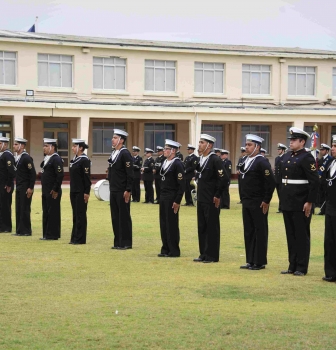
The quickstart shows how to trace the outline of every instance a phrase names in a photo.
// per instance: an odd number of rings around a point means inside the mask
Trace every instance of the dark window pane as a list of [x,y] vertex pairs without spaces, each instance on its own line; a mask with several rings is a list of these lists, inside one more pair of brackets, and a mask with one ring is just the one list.
[[223,126],[221,125],[214,125],[214,130],[219,131],[223,131]]
[[113,130],[104,130],[103,133],[103,153],[111,153],[112,149],[112,142],[111,140],[113,136]]
[[58,151],[57,153],[62,157],[68,157],[68,151],[62,150],[64,151]]
[[60,128],[67,129],[68,127],[68,123],[60,123],[48,122],[44,122],[44,128]]
[[44,131],[44,138],[49,138],[53,139],[54,137],[54,132],[50,131]]
[[154,125],[154,129],[157,130],[164,130],[165,129],[164,126],[166,124],[160,123],[155,123]]
[[112,129],[116,128],[115,123],[111,122],[104,122],[104,129]]
[[103,127],[103,122],[93,122],[93,129],[102,129]]
[[154,130],[154,124],[152,123],[145,123],[145,130]]
[[93,153],[103,153],[103,141],[102,143],[103,137],[103,131],[101,130],[93,130]]
[[68,139],[68,132],[58,132],[58,148],[61,149],[67,149],[69,148]]
[[174,130],[173,132],[168,131],[167,133],[166,131],[166,139],[169,139],[175,141],[175,134]]
[[164,132],[156,132],[155,135],[155,143],[154,147],[158,146],[162,146],[162,147],[164,146],[165,138]]
[[149,131],[145,131],[145,148],[149,148],[153,149],[154,147],[154,132]]
[[5,128],[9,128],[11,125],[11,123],[10,123],[2,122],[4,123],[0,123],[0,127]]
[[165,124],[165,125],[164,129],[167,130],[175,130],[175,124]]

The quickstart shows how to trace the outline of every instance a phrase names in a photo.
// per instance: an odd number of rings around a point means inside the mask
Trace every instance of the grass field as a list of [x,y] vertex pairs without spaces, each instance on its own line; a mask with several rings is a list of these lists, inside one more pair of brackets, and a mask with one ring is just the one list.
[[132,204],[134,250],[121,251],[111,250],[113,240],[108,203],[97,201],[92,192],[88,212],[88,245],[69,245],[71,225],[71,210],[68,190],[64,190],[62,201],[62,238],[58,241],[41,241],[41,192],[36,190],[33,198],[32,213],[33,237],[15,237],[8,234],[0,234],[0,349],[336,349],[335,317],[336,303],[336,284],[322,282],[323,270],[323,249],[324,217],[314,216],[312,222],[312,245],[310,267],[307,277],[299,277],[280,275],[280,270],[288,268],[287,249],[284,228],[281,214],[276,214],[277,197],[272,204],[269,219],[269,263],[266,269],[261,271],[240,270],[239,266],[245,262],[241,212],[241,206],[236,204],[238,200],[237,189],[231,189],[231,210],[221,211],[221,251],[220,262],[216,264],[193,263],[192,259],[198,256],[197,226],[195,208],[182,207],[180,214],[181,246],[182,258],[174,259],[157,258],[161,246],[158,222],[158,205]]

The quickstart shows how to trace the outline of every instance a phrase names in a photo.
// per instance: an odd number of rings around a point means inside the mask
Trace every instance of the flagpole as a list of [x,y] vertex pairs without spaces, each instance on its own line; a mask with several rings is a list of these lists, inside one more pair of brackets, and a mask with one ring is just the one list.
[[36,16],[35,23],[35,32],[38,32],[38,26],[37,28],[38,24],[38,16]]

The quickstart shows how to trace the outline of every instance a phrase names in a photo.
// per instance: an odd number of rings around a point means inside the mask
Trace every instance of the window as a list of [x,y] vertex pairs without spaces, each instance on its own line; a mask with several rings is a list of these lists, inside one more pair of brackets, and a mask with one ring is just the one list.
[[93,57],[93,88],[97,89],[126,90],[126,59],[123,59],[115,57],[105,58]]
[[116,128],[122,130],[126,130],[126,126],[125,123],[102,122],[93,122],[93,153],[104,154],[110,154],[112,150],[112,144],[113,130]]
[[332,95],[335,96],[336,96],[336,68],[333,68],[332,84],[333,85],[332,90],[333,88],[332,92]]
[[61,157],[63,159],[63,163],[64,167],[68,167],[69,165],[69,124],[67,123],[51,122],[44,122],[44,138],[48,138],[57,139],[57,144],[58,148],[57,152]]
[[332,144],[332,136],[335,135],[336,135],[336,125],[335,125],[333,126],[332,127],[331,132],[330,139],[329,139]]
[[17,60],[17,56],[15,52],[10,52],[0,51],[0,85],[16,85],[16,72]]
[[264,140],[262,143],[261,147],[267,150],[268,153],[270,153],[270,127],[267,125],[242,125],[241,128],[241,135],[242,145],[245,145],[246,141],[245,135],[249,134],[253,134],[263,138]]
[[308,67],[292,66],[288,66],[288,95],[295,95],[304,96],[306,95],[311,96],[315,96],[315,91],[316,67]]
[[172,61],[149,60],[145,60],[145,91],[159,91],[161,92],[176,91],[176,62]]
[[72,56],[59,55],[45,54],[38,54],[38,86],[49,87],[58,87],[71,88],[73,85],[73,61]]
[[255,65],[243,64],[242,70],[242,84],[243,94],[256,94],[269,95],[270,93],[271,65]]
[[0,121],[0,137],[6,137],[11,138],[12,131],[11,126],[11,122]]
[[207,63],[195,62],[195,82],[194,91],[197,93],[217,93],[224,94],[224,64],[220,63]]
[[154,150],[156,149],[156,146],[164,146],[165,142],[165,139],[175,140],[175,124],[153,123],[145,123],[144,131],[145,133],[144,137],[145,141],[145,146],[146,148],[150,148]]
[[223,125],[213,124],[202,124],[201,129],[201,133],[203,133],[208,134],[216,138],[216,142],[214,144],[214,148],[216,148],[223,149],[224,141],[224,129]]

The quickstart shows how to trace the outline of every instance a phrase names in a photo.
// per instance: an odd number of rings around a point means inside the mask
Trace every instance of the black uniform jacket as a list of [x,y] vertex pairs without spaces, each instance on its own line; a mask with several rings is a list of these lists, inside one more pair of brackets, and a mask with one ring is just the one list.
[[280,184],[282,180],[281,177],[280,169],[281,161],[284,155],[284,154],[280,155],[275,158],[274,168],[274,172],[275,180],[277,184]]
[[154,168],[156,171],[155,175],[153,176],[156,178],[160,178],[160,170],[162,166],[162,165],[166,158],[162,155],[160,156],[158,156],[155,160]]
[[44,160],[40,165],[43,171],[41,174],[42,192],[48,194],[52,191],[58,192],[61,187],[64,175],[63,165],[63,161],[61,157],[55,152],[44,167]]
[[179,205],[182,199],[185,190],[185,186],[184,169],[182,162],[179,158],[175,157],[174,160],[166,170],[162,168],[160,174],[164,176],[164,181],[162,177],[161,185],[161,189],[160,200],[172,200]]
[[306,151],[304,148],[296,152],[287,152],[282,158],[280,168],[281,178],[285,180],[308,180],[308,184],[290,184],[282,183],[280,194],[281,209],[287,211],[302,211],[303,207],[306,202],[315,203],[316,201],[318,191],[319,179],[315,160],[311,153]]
[[318,170],[319,178],[324,178],[325,180],[326,171],[329,164],[333,159],[334,158],[329,155],[325,156],[327,157],[322,157],[318,162]]
[[91,184],[90,175],[91,167],[91,163],[88,157],[84,154],[70,161],[70,192],[83,192],[86,194],[90,194]]
[[244,161],[247,156],[243,156],[242,158],[241,156],[238,160],[237,167],[236,165],[236,170],[239,171],[240,169],[240,168],[244,162]]
[[229,179],[229,184],[231,180],[232,167],[232,164],[231,159],[230,161],[227,157],[227,159],[222,160],[222,164],[223,168],[227,175]]
[[139,179],[141,178],[140,170],[142,166],[143,162],[142,158],[138,155],[134,157],[133,158],[133,162],[134,178]]
[[269,161],[262,156],[256,156],[253,162],[248,165],[246,170],[244,164],[239,169],[240,173],[240,177],[241,195],[242,202],[245,207],[255,207],[256,205],[260,206],[261,202],[270,203],[275,187],[275,181],[273,173]]
[[14,169],[15,160],[13,155],[9,150],[5,150],[0,157],[0,182],[1,186],[6,187],[4,186],[13,187],[13,183],[15,176],[15,167]]
[[153,181],[153,174],[154,164],[154,160],[151,156],[150,158],[148,158],[144,161],[143,166],[144,170],[143,175],[143,181]]
[[110,186],[110,191],[116,192],[120,191],[124,192],[125,191],[131,192],[133,181],[134,176],[133,165],[133,158],[127,148],[122,147],[118,155],[112,161],[112,155],[108,160],[109,164],[108,173],[108,178]]
[[195,175],[195,170],[199,161],[199,158],[194,154],[190,154],[185,158],[184,163],[185,173],[185,177],[187,180],[191,180]]
[[176,158],[177,156],[182,162],[184,158],[181,152],[179,150],[176,154]]
[[213,152],[201,167],[199,162],[196,169],[198,172],[198,180],[197,201],[205,203],[213,203],[213,197],[220,198],[223,191],[228,185],[229,179],[225,172],[224,172],[221,159],[216,155]]
[[333,161],[328,163],[330,164],[329,165],[326,170],[326,213],[327,215],[336,216],[336,171],[331,178],[330,173],[332,166],[336,163],[336,159],[333,159]]
[[16,189],[28,189],[26,188],[34,189],[35,182],[36,178],[36,173],[34,165],[33,160],[28,153],[24,152],[23,152],[18,162],[15,162],[16,172]]

